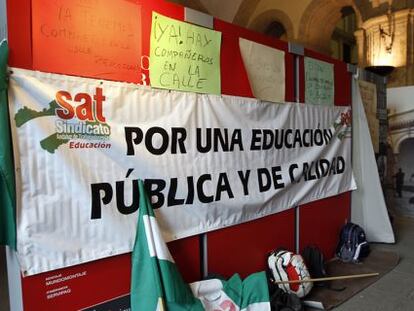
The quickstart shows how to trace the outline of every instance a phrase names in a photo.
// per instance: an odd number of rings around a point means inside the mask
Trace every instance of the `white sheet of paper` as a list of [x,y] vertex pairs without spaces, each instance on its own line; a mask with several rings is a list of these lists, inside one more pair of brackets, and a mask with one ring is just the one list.
[[304,57],[305,83],[305,102],[314,104],[323,105],[327,105],[329,106],[334,105],[334,95],[335,91],[334,74],[334,68],[333,64],[308,57]]
[[255,97],[259,99],[274,102],[285,102],[285,52],[280,50],[263,45],[240,37],[239,44],[242,57],[248,76],[252,91]]

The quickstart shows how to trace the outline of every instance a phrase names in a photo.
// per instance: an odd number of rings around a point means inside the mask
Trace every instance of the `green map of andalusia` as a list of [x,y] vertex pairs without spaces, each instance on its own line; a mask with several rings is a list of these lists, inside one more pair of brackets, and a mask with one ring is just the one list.
[[[55,100],[54,100],[49,103],[48,107],[40,111],[36,111],[25,106],[17,111],[15,115],[15,121],[18,128],[30,121],[37,118],[49,116],[55,116],[55,110],[59,107]],[[40,144],[43,149],[53,154],[60,146],[68,143],[71,139],[60,138],[58,133],[54,133],[40,141]],[[93,122],[85,122],[88,124],[96,124]],[[90,136],[94,136],[92,133]],[[106,123],[105,125],[109,127]],[[101,136],[100,134],[96,136]]]

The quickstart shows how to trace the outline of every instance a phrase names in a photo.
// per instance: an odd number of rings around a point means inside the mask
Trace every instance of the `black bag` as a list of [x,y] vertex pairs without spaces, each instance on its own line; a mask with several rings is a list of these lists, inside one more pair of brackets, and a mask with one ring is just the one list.
[[[325,264],[323,255],[319,248],[315,246],[306,246],[302,251],[301,255],[305,261],[306,265],[308,268],[311,278],[323,278],[328,276],[325,269]],[[323,287],[327,285],[326,282],[315,282],[314,285],[316,286]]]
[[[312,279],[319,278],[323,278],[328,277],[325,267],[325,263],[323,254],[317,246],[307,246],[302,250],[302,255],[309,270],[310,275]],[[315,287],[322,287],[334,291],[342,291],[346,289],[346,287],[332,287],[330,281],[321,281],[317,282],[313,282]]]
[[292,293],[288,293],[279,288],[276,288],[272,295],[270,296],[270,300],[271,310],[274,311],[304,311],[304,308],[302,303],[299,297]]
[[359,262],[363,258],[367,257],[370,251],[369,245],[366,240],[366,236],[364,231],[359,225],[349,222],[342,229],[340,235],[340,239],[337,247],[336,254],[338,258],[344,262]]

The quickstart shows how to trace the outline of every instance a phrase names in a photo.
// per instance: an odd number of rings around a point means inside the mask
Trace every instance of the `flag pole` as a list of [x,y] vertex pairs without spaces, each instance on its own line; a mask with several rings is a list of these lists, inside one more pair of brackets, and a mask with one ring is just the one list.
[[297,283],[316,282],[329,281],[336,280],[340,280],[356,278],[372,277],[377,276],[380,274],[378,273],[367,273],[365,274],[348,275],[342,276],[338,276],[319,278],[314,278],[298,280],[282,281],[273,281],[274,284],[293,284]]

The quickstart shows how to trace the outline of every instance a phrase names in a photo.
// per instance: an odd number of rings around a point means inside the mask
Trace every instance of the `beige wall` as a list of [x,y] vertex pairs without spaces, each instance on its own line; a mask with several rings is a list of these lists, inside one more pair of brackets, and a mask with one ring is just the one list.
[[[251,10],[241,10],[235,17],[234,22],[240,25],[255,30],[262,31],[265,27],[259,23],[270,23],[272,18],[282,23],[287,30],[288,36],[288,40],[302,44],[306,47],[313,49],[326,54],[330,54],[331,50],[331,38],[338,22],[342,19],[341,9],[346,6],[353,6],[359,22],[360,15],[354,0],[297,0],[293,1],[279,0],[245,0],[240,7],[247,7]],[[245,5],[249,2],[249,6]]]
[[299,36],[299,26],[303,15],[307,7],[312,1],[312,0],[289,1],[285,0],[261,0],[253,13],[252,11],[250,17],[246,26],[249,27],[255,21],[257,17],[261,15],[267,11],[271,11],[276,9],[281,11],[285,13],[289,18],[293,26],[293,33],[294,37],[289,39],[297,40]]
[[211,15],[216,16],[220,16],[220,19],[231,23],[233,20],[243,0],[200,0],[200,1],[209,12]]

